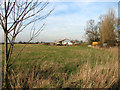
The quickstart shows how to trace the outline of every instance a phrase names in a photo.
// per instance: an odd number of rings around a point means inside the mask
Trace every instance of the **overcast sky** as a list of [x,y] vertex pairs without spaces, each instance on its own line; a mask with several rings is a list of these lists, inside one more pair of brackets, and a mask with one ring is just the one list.
[[[86,0],[90,2],[77,2],[73,1],[69,2],[51,2],[51,6],[48,7],[50,8],[55,7],[55,9],[51,15],[44,21],[47,22],[47,26],[46,27],[36,39],[33,40],[36,41],[54,41],[59,39],[63,39],[66,38],[76,40],[74,39],[81,40],[85,40],[85,33],[84,29],[88,20],[93,19],[97,22],[100,15],[105,14],[108,9],[110,8],[114,8],[116,12],[116,17],[118,13],[118,4],[117,0],[115,1],[117,2],[110,2],[107,0],[106,1],[108,2],[97,2],[93,0]],[[18,36],[16,40],[17,41],[28,41],[30,36],[30,30],[28,29],[26,30],[25,30],[20,34]],[[4,40],[2,38],[3,36],[0,30],[0,39]],[[37,21],[36,26],[40,27],[39,26],[41,25],[40,21],[39,24]]]

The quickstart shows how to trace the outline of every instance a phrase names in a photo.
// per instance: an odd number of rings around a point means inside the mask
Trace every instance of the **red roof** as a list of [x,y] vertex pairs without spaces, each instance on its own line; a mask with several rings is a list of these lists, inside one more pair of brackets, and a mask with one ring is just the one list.
[[70,41],[72,43],[76,43],[74,41]]

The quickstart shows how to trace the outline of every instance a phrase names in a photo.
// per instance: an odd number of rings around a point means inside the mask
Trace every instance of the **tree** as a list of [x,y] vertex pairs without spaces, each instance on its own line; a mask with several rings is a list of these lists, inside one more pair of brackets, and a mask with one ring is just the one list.
[[[4,67],[3,74],[4,72],[4,77],[6,88],[8,88],[9,81],[8,78],[7,74],[9,70],[9,67],[13,64],[17,57],[21,52],[25,46],[22,48],[18,54],[11,63],[10,63],[13,50],[14,46],[14,42],[18,34],[23,31],[23,30],[29,26],[33,26],[31,28],[31,36],[29,42],[39,35],[41,31],[45,28],[45,23],[42,24],[42,26],[40,26],[38,30],[35,30],[34,25],[35,27],[35,22],[38,21],[45,19],[54,9],[47,11],[47,13],[43,13],[44,9],[45,10],[49,3],[48,1],[31,0],[30,1],[26,0],[23,1],[19,0],[6,0],[2,1],[2,0],[0,2],[0,24],[4,32]],[[10,43],[10,45],[7,44]]]
[[87,24],[85,31],[86,31],[87,39],[90,43],[94,42],[95,41],[99,41],[99,32],[98,27],[99,26],[95,25],[95,21],[92,19],[88,21]]
[[120,18],[118,18],[117,25],[118,29],[117,27],[117,34],[118,40],[120,43]]
[[120,19],[118,18],[116,18],[115,23],[115,33],[117,42],[120,41],[120,25],[119,22],[120,24]]
[[105,17],[105,15],[100,15],[99,18],[98,24],[100,36],[100,45],[103,46],[103,45],[102,41],[103,43],[102,39],[103,41],[102,37],[103,39],[102,35],[103,35],[101,31],[100,32],[100,27],[101,27]]
[[111,44],[113,46],[116,39],[115,30],[115,19],[116,21],[115,15],[115,11],[113,9],[109,9],[108,13],[107,13],[101,23],[100,28],[100,39],[102,46],[104,42],[108,43],[111,47]]

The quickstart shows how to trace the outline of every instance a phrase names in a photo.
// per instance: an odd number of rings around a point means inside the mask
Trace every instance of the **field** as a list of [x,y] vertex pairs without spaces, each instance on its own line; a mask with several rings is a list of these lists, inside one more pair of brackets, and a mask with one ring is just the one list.
[[[22,88],[20,87],[33,88],[108,88],[112,85],[117,82],[118,78],[118,53],[117,48],[114,48],[106,50],[93,48],[89,48],[86,46],[66,46],[68,47],[60,46],[48,46],[36,44],[28,44],[14,63],[10,68],[9,78],[11,87]],[[13,55],[13,59],[20,50],[24,45],[22,44],[16,44],[14,50]]]
[[2,72],[1,74],[2,70],[2,45],[0,45],[0,89],[2,89]]

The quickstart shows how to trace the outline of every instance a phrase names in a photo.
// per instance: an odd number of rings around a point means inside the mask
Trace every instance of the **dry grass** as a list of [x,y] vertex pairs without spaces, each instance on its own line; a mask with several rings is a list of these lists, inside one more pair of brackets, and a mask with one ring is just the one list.
[[[88,61],[80,70],[80,71],[75,74],[68,75],[67,73],[70,71],[61,73],[55,72],[55,71],[59,69],[55,63],[49,63],[50,67],[47,67],[46,63],[44,61],[43,66],[45,67],[41,67],[41,72],[41,73],[36,74],[38,71],[38,69],[35,69],[35,66],[31,71],[27,71],[23,72],[23,70],[20,70],[17,74],[13,74],[9,75],[9,77],[11,81],[11,87],[14,88],[47,88],[69,88],[67,87],[72,88],[109,88],[115,83],[118,81],[118,62],[114,63],[111,62],[106,64],[105,66],[101,65],[97,65],[93,68],[91,68]],[[43,72],[47,72],[46,75],[42,73]],[[51,75],[51,71],[54,70],[54,74],[53,72]],[[61,66],[59,67],[63,67],[65,66]]]
[[101,48],[96,46],[92,46],[92,48],[103,50],[104,50],[116,53],[117,55],[118,53],[118,47],[117,46],[115,47],[105,48]]
[[97,65],[93,68],[91,69],[89,64],[85,65],[80,71],[81,72],[79,72],[75,75],[71,75],[70,79],[64,84],[64,87],[71,87],[71,81],[73,84],[74,82],[73,87],[80,86],[82,87],[80,88],[108,88],[113,84],[118,81],[118,70],[117,68],[118,64],[117,62],[113,65],[115,66],[109,66],[111,65],[107,64],[104,66],[101,65],[97,66]]
[[[40,57],[42,57],[33,62],[34,61],[27,61],[23,60],[24,62],[24,66],[31,64],[32,64],[32,68],[30,69],[20,66],[19,66],[16,71],[13,67],[11,70],[9,76],[10,82],[10,86],[13,88],[110,88],[114,83],[118,82],[118,53],[114,53],[118,49],[110,50],[112,51],[107,50],[98,52],[99,49],[81,48],[80,50],[79,47],[60,47],[60,50],[59,49],[59,47],[44,47],[44,46],[41,48],[39,48],[43,54],[44,53],[45,53],[44,58],[42,54],[40,54],[40,56],[35,54],[37,58]],[[32,45],[28,46],[29,49],[27,49],[26,48],[25,53],[28,52],[31,56],[31,52],[29,50],[30,48],[34,48],[30,46]],[[62,48],[64,52],[65,51],[65,54],[70,56],[67,56],[61,55],[60,52],[62,52]],[[38,48],[36,46],[35,45],[36,49],[36,53]],[[64,50],[70,50],[67,52]],[[58,54],[58,57],[56,53],[59,53],[59,56]],[[29,56],[29,59],[33,58]],[[78,54],[80,56],[75,56]],[[54,56],[51,55],[50,53],[54,54],[52,55]],[[51,49],[51,53],[49,50]],[[55,57],[57,56],[57,60]],[[74,55],[73,57],[72,54]],[[45,58],[48,57],[50,58]],[[47,52],[47,56],[46,54]]]

